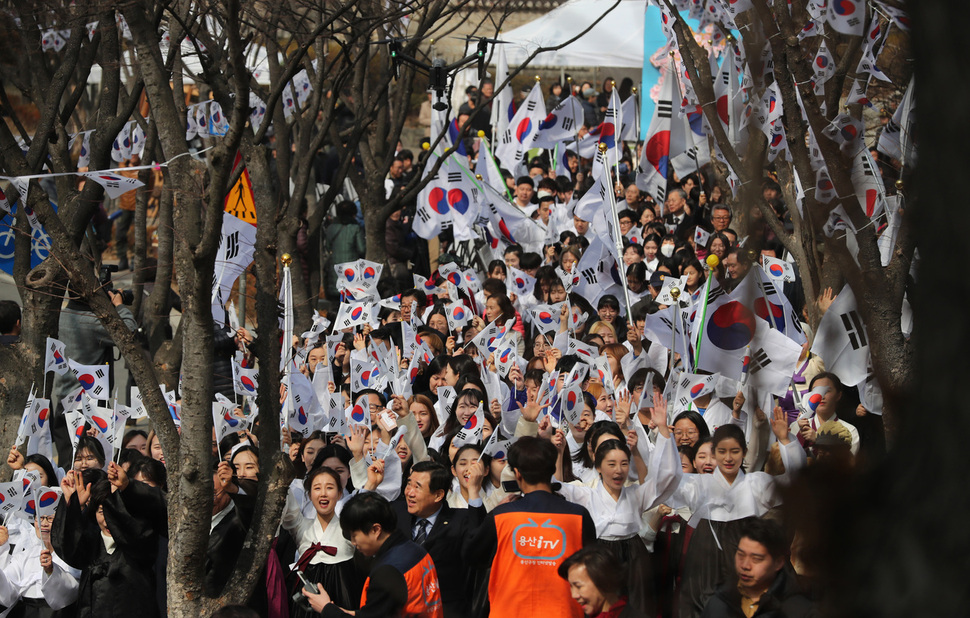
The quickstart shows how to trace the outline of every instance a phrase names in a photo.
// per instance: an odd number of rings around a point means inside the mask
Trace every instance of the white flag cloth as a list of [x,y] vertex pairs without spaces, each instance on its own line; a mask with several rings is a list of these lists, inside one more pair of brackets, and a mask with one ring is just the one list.
[[282,333],[281,353],[280,362],[280,371],[283,371],[292,357],[294,321],[294,312],[292,296],[292,282],[290,266],[284,265],[282,271],[282,280],[279,295],[279,300],[280,304],[283,308],[283,316],[281,317],[279,326]]
[[0,483],[0,497],[2,497],[2,501],[0,501],[0,516],[5,520],[9,515],[18,511],[22,506],[25,497],[24,492],[24,484],[20,479],[5,483]]
[[131,127],[132,123],[129,122],[124,125],[112,144],[111,155],[112,160],[119,163],[131,158]]
[[235,412],[236,408],[232,402],[228,401],[215,401],[212,405],[212,414],[217,443],[220,443],[226,436],[246,429],[247,425],[246,420]]
[[365,427],[369,430],[371,427],[371,417],[369,403],[369,398],[366,394],[358,397],[351,409],[347,419],[348,423],[352,425],[360,425]]
[[801,345],[797,343],[777,330],[770,328],[765,321],[759,320],[756,336],[750,347],[750,353],[747,369],[747,385],[756,389],[760,392],[782,395],[787,392],[801,352]]
[[480,402],[473,415],[469,417],[465,423],[452,440],[452,445],[458,447],[479,442],[481,438],[484,425],[484,415],[483,404]]
[[534,142],[540,124],[547,116],[540,83],[536,83],[512,119],[504,133],[498,135],[494,153],[505,169],[514,170],[528,150],[534,147]]
[[561,322],[560,315],[562,303],[552,305],[538,305],[530,310],[533,317],[533,323],[539,331],[544,334],[555,333],[559,331]]
[[231,360],[232,368],[234,392],[243,396],[256,396],[258,389],[259,370],[251,360],[247,359],[243,352],[237,351],[235,355]]
[[25,405],[14,446],[18,446],[24,443],[27,439],[33,433],[31,425],[35,416],[38,403],[34,390],[32,389],[28,396],[27,403]]
[[68,360],[71,374],[77,379],[88,395],[96,399],[105,400],[109,399],[109,368],[105,365],[83,365],[72,360]]
[[[471,238],[472,230],[481,210],[482,190],[472,178],[471,172],[464,167],[453,153],[442,164],[432,179],[419,193],[414,224],[414,232],[422,238],[429,239],[438,235],[442,230],[452,226],[457,236],[467,240]],[[430,155],[426,165],[426,172],[432,170],[437,160],[435,155]]]
[[[597,137],[597,152],[593,159],[591,175],[595,178],[605,177],[608,181],[611,177],[609,170],[619,164],[620,153],[619,140],[621,104],[618,92],[615,87],[611,92],[610,101],[604,119],[598,128]],[[602,146],[607,147],[603,153],[599,152]]]
[[223,307],[226,302],[230,300],[232,288],[238,278],[252,263],[255,250],[256,227],[228,213],[223,213],[223,217],[220,244],[214,266],[214,283],[212,291],[213,317],[217,324],[224,324],[226,319]]
[[51,487],[41,486],[34,489],[34,498],[36,507],[36,515],[39,517],[49,517],[53,516],[55,512],[62,493],[59,487]]
[[685,409],[690,404],[697,399],[714,391],[716,385],[718,380],[718,374],[704,375],[699,375],[686,372],[681,372],[678,377],[675,397],[678,407]]
[[827,15],[827,20],[829,24],[834,30],[843,34],[861,36],[863,32],[865,17],[865,3],[861,0],[836,0],[828,3],[829,9]]
[[639,138],[639,124],[640,110],[639,99],[640,93],[632,94],[621,104],[619,137],[620,141],[637,141]]
[[499,438],[499,433],[496,429],[491,435],[488,442],[485,447],[483,454],[490,456],[494,461],[505,461],[509,448],[515,441],[515,439],[503,439]]
[[793,266],[789,262],[768,256],[762,256],[762,267],[767,275],[773,280],[780,283],[795,282],[795,274]]
[[579,424],[585,406],[585,402],[582,387],[581,380],[574,380],[571,384],[565,385],[560,395],[561,414],[569,424],[575,426]]
[[446,315],[450,331],[460,331],[469,321],[472,317],[472,312],[464,303],[459,301],[452,304],[446,310]]
[[878,150],[892,158],[900,160],[904,165],[914,165],[916,160],[914,124],[915,120],[915,103],[914,80],[911,80],[906,92],[889,123],[884,127],[877,144]]
[[365,389],[371,389],[382,390],[387,382],[387,377],[381,369],[378,364],[369,360],[352,358],[351,363],[351,389],[355,393]]
[[383,265],[363,259],[359,259],[353,262],[350,262],[334,265],[338,283],[346,283],[349,289],[360,288],[366,291],[376,290],[379,281],[382,273]]
[[806,341],[799,319],[786,296],[781,291],[784,282],[775,282],[770,275],[761,269],[752,269],[737,286],[732,294],[735,299],[739,301],[759,318],[769,324],[771,328],[777,330],[800,345]]
[[548,149],[554,149],[558,143],[576,138],[578,129],[583,123],[583,106],[576,97],[571,95],[561,101],[557,107],[549,113],[539,126],[537,134],[533,143],[533,147]]
[[865,326],[858,310],[855,296],[850,287],[845,285],[820,322],[811,351],[821,357],[825,364],[826,369],[838,375],[846,386],[855,386],[866,379],[869,344]]
[[863,210],[870,219],[878,217],[886,208],[883,182],[870,153],[868,149],[862,147],[857,154],[853,162],[851,179],[856,196]]
[[672,60],[665,73],[665,77],[650,126],[647,132],[636,180],[637,187],[652,196],[656,203],[663,204],[666,197],[668,170],[671,155],[681,153],[671,153],[671,129],[673,101],[680,99],[680,92],[674,93],[673,89],[676,81],[673,77]]
[[508,291],[520,296],[531,294],[534,290],[536,279],[523,271],[513,267],[508,267],[508,275],[506,279],[506,287]]
[[304,438],[308,436],[315,430],[322,430],[322,417],[319,403],[316,398],[313,386],[309,379],[300,372],[291,368],[288,375],[289,389],[287,394],[289,399],[287,423],[290,430],[300,433]]
[[65,344],[56,339],[47,337],[47,346],[45,356],[45,367],[44,372],[53,371],[59,375],[64,375],[69,369],[68,361],[65,352]]
[[341,303],[336,317],[334,321],[334,328],[340,331],[358,326],[362,326],[371,322],[372,316],[372,304],[368,303]]

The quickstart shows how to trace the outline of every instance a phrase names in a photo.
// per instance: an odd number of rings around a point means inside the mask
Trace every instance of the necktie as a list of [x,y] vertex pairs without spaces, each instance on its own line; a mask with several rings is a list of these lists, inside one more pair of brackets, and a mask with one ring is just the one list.
[[430,522],[426,519],[420,519],[417,524],[417,528],[413,541],[419,545],[423,545],[427,539],[427,535],[428,529]]

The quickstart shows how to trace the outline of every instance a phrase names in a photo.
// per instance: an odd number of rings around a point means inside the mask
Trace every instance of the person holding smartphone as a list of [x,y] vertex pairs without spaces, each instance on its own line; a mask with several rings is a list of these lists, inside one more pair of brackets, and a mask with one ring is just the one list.
[[375,492],[367,492],[355,496],[348,501],[340,516],[340,524],[344,536],[365,556],[374,558],[372,569],[364,585],[360,601],[360,609],[352,613],[333,603],[328,591],[317,585],[319,594],[306,587],[302,591],[309,601],[312,608],[327,618],[355,615],[363,618],[393,616],[403,614],[419,618],[443,618],[443,609],[437,572],[431,558],[423,548],[410,540],[397,529],[397,517],[387,500]]

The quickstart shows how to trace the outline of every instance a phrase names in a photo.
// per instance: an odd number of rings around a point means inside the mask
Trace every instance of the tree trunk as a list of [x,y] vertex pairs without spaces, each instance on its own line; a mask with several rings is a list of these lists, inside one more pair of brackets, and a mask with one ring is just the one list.
[[965,567],[970,549],[970,530],[965,523],[970,507],[963,455],[970,422],[963,386],[967,376],[963,363],[970,341],[970,325],[963,319],[970,290],[968,277],[954,275],[954,247],[962,246],[970,218],[970,211],[952,206],[962,203],[965,194],[963,145],[970,141],[970,123],[964,108],[970,94],[970,67],[962,60],[966,37],[961,20],[955,19],[956,3],[936,0],[909,3],[918,76],[916,112],[920,138],[917,182],[920,194],[933,197],[920,203],[917,231],[920,255],[920,285],[927,290],[946,290],[914,308],[916,347],[911,396],[898,413],[898,440],[884,464],[862,475],[853,483],[837,482],[845,498],[827,521],[826,546],[832,548],[826,566],[834,598],[832,615],[896,617],[965,615],[970,604],[970,589],[966,584]]

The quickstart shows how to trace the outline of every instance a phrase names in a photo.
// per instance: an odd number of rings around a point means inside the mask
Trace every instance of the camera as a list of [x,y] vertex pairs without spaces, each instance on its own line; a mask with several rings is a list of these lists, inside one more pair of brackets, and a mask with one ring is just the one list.
[[99,285],[107,292],[115,292],[121,294],[123,305],[133,305],[134,297],[132,290],[116,290],[113,285],[111,274],[119,271],[118,265],[102,265],[99,274]]

